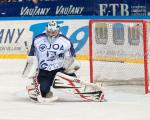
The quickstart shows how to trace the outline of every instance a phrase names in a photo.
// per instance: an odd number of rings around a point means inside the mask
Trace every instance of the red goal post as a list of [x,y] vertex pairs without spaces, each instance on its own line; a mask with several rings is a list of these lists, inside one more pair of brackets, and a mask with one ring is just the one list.
[[[148,86],[149,88],[149,83],[148,62],[148,26],[148,22],[144,20],[90,20],[89,23],[89,50],[90,72],[90,82],[94,82],[99,80],[100,79],[105,79],[109,81],[112,77],[114,83],[117,78],[121,80],[125,78],[129,79],[127,80],[125,81],[135,81],[138,79],[144,79],[141,81],[143,81],[145,88],[146,95],[149,91]],[[103,68],[107,65],[107,69]],[[115,77],[114,78],[113,71],[115,75]],[[106,72],[109,71],[108,73]]]

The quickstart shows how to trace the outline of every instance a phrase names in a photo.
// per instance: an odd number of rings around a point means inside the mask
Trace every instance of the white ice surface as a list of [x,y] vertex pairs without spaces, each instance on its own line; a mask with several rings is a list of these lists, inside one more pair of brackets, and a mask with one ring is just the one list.
[[105,96],[108,101],[99,103],[95,102],[81,102],[77,99],[72,96],[62,92],[54,90],[54,92],[60,99],[59,101],[46,105],[34,103],[29,100],[25,88],[25,84],[26,82],[21,79],[21,73],[25,63],[25,60],[0,60],[0,120],[85,120],[140,120],[150,120],[150,95],[145,95],[139,92],[141,88],[135,88],[138,90],[135,92],[131,92],[132,87],[129,86],[129,89],[126,89],[126,87],[110,87],[104,88]]

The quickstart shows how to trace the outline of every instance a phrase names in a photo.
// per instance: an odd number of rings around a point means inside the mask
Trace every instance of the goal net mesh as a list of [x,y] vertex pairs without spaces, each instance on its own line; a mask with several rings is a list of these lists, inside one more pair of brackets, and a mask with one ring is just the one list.
[[112,20],[107,21],[103,20],[91,20],[90,23],[90,38],[89,42],[90,52],[90,68],[91,82],[102,82],[104,86],[105,85],[140,85],[145,86],[145,65],[146,63],[144,57],[147,53],[146,52],[146,45],[149,43],[143,44],[147,41],[146,32],[147,34],[146,29],[145,22],[138,20],[131,20],[127,21],[119,20]]

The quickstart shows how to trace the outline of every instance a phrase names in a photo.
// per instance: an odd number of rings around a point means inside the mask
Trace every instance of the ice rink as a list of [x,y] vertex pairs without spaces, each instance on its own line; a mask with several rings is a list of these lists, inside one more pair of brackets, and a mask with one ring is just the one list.
[[[82,102],[72,96],[62,92],[54,90],[54,92],[60,99],[57,101],[47,105],[35,103],[31,102],[28,97],[25,87],[26,82],[21,78],[22,71],[25,64],[25,60],[6,60],[2,59],[4,60],[0,60],[0,114],[0,120],[84,120],[82,119],[89,120],[150,120],[150,95],[145,95],[140,92],[144,88],[132,86],[124,87],[110,87],[104,88],[105,96],[108,101],[99,103],[97,102]],[[138,90],[136,92],[132,92],[129,90],[133,88]]]

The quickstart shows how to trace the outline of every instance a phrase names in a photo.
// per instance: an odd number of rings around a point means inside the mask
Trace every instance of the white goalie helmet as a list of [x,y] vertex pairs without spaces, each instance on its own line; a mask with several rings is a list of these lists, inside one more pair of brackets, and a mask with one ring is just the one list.
[[46,29],[46,33],[48,37],[48,39],[50,42],[50,43],[55,41],[57,36],[59,35],[60,29],[59,31],[60,27],[57,23],[56,21],[52,20],[53,21],[49,21],[47,26]]
[[52,20],[53,21],[49,21],[47,26],[47,30],[53,31],[58,30],[59,30],[59,26],[60,27],[57,23],[56,21]]

